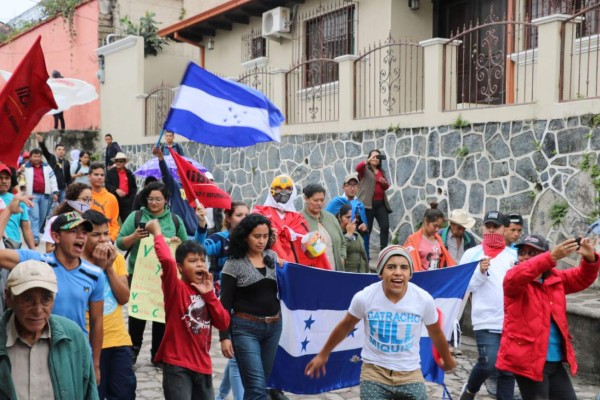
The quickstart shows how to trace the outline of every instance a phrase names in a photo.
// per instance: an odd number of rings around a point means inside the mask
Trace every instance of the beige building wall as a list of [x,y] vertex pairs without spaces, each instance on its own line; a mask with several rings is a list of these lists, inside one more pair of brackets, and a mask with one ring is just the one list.
[[[100,48],[96,51],[98,56],[103,56],[105,61],[104,76],[104,83],[100,83],[101,121],[101,130],[103,134],[111,133],[114,139],[121,144],[140,143],[139,134],[143,131],[144,121],[144,105],[142,95],[144,88],[143,79],[144,73],[143,62],[138,62],[143,59],[143,39],[131,36]],[[131,140],[137,136],[136,142]]]

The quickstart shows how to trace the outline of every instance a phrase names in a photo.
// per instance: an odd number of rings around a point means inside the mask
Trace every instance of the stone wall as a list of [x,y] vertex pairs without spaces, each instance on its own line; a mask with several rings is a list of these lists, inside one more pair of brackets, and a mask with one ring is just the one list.
[[[333,134],[285,136],[280,144],[261,144],[243,149],[210,147],[191,142],[183,144],[185,151],[213,172],[216,182],[229,191],[234,199],[242,199],[250,204],[262,204],[272,178],[281,173],[291,174],[299,189],[310,182],[320,182],[326,186],[328,199],[341,193],[343,177],[374,148],[380,149],[388,156],[384,166],[393,186],[387,191],[393,211],[390,226],[400,243],[419,226],[424,212],[430,201],[435,200],[446,214],[452,209],[465,208],[478,220],[473,232],[479,236],[481,229],[481,220],[486,210],[498,209],[505,212],[518,212],[524,216],[524,231],[544,234],[555,244],[567,237],[583,235],[590,217],[598,208],[597,194],[589,169],[583,172],[581,165],[584,158],[590,166],[597,165],[600,148],[600,128],[590,128],[591,114],[561,119],[521,121],[502,123],[491,122],[458,128],[442,126],[382,131],[348,132]],[[137,165],[151,158],[150,145],[134,145],[126,148]],[[569,205],[563,221],[556,225],[549,215],[550,208],[564,201]],[[302,207],[302,199],[298,198],[295,203],[298,209]]]

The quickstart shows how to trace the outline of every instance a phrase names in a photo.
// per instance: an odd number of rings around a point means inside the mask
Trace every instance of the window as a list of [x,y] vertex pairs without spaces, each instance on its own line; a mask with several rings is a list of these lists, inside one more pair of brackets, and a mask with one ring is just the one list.
[[[342,8],[305,21],[305,57],[306,61],[324,59],[332,60],[337,57],[342,55],[354,53],[355,43],[355,5]],[[312,86],[337,81],[339,72],[337,63],[314,61],[307,69],[307,75],[306,80],[308,86]]]
[[250,61],[262,57],[266,57],[266,39],[261,36],[261,29],[256,30],[252,29],[250,33],[247,34],[242,37],[242,62]]

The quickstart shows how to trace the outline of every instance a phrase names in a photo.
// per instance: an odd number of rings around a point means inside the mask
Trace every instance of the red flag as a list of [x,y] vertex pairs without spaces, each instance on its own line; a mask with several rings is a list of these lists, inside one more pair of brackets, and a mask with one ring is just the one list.
[[168,148],[174,160],[177,167],[179,177],[186,195],[186,198],[192,208],[196,209],[196,200],[199,200],[206,208],[216,208],[231,209],[231,199],[229,195],[214,184],[202,173],[170,147]]
[[0,161],[10,166],[17,167],[19,154],[31,132],[40,120],[48,111],[58,108],[51,90],[47,83],[48,77],[45,61],[40,42],[41,35],[36,41],[17,67],[8,81],[0,92]]

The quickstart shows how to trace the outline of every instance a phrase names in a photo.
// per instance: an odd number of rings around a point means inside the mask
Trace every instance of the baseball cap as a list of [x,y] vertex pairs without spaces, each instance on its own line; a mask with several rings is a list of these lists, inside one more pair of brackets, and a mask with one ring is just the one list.
[[23,159],[28,158],[30,158],[30,152],[27,151],[23,153],[22,156]]
[[12,294],[17,296],[30,289],[37,288],[44,288],[56,294],[58,290],[57,285],[57,278],[52,268],[47,264],[43,262],[35,260],[28,260],[18,264],[13,268],[8,277],[6,283],[6,287],[10,290]]
[[51,226],[51,231],[56,232],[62,230],[68,230],[83,224],[85,229],[89,232],[93,231],[93,226],[91,222],[86,220],[79,214],[75,212],[69,212],[58,215],[54,221]]
[[490,211],[485,214],[483,221],[484,225],[490,222],[493,223],[498,226],[505,226],[507,220],[506,216],[498,211]]
[[349,182],[351,180],[356,180],[358,183],[359,181],[357,173],[353,172],[348,174],[347,174],[344,179],[343,183],[345,184]]
[[520,214],[516,214],[512,213],[514,214],[509,214],[508,217],[509,223],[511,223],[519,225],[523,225],[523,219],[521,215]]
[[545,238],[540,235],[536,234],[528,234],[518,240],[515,244],[516,247],[526,246],[530,246],[539,250],[544,251],[548,251],[549,247],[548,243]]
[[12,172],[10,168],[5,164],[0,164],[0,172],[6,172],[10,175],[12,175]]

